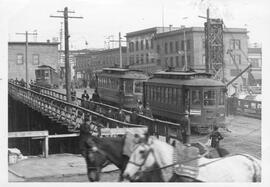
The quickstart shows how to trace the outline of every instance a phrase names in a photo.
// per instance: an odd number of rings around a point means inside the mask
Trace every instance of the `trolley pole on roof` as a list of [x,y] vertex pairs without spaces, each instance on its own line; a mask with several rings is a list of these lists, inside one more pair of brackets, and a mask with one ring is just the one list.
[[18,35],[24,35],[26,36],[25,49],[25,73],[26,87],[28,87],[29,82],[28,78],[29,80],[28,75],[28,35],[37,35],[37,32],[31,33],[30,34],[27,30],[25,33],[15,33]]
[[68,29],[68,18],[73,18],[82,19],[83,17],[68,16],[68,13],[76,13],[73,11],[68,11],[68,7],[66,7],[65,6],[64,11],[56,11],[64,14],[62,15],[64,16],[51,16],[49,17],[58,18],[64,18],[64,24],[65,42],[65,74],[66,90],[67,102],[71,102],[71,71],[69,61],[69,37],[70,37]]

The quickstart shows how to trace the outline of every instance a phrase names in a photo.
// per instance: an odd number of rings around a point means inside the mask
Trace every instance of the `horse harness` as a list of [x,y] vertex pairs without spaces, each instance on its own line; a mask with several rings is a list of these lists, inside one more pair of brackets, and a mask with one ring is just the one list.
[[[172,164],[167,165],[162,167],[151,169],[149,169],[144,171],[143,172],[142,167],[145,163],[147,159],[151,152],[152,153],[153,153],[153,149],[149,146],[151,145],[145,144],[150,147],[147,152],[146,152],[144,157],[145,157],[142,163],[140,164],[131,161],[127,162],[130,163],[138,167],[140,167],[139,168],[135,175],[143,174],[144,173],[148,173],[152,172],[156,170],[161,170],[172,167],[180,167],[186,163],[197,160],[203,157],[205,155],[202,155],[189,159],[179,162],[175,162]],[[214,162],[220,161],[221,160],[225,158],[221,158],[216,160],[203,164],[197,166],[199,169],[199,167],[203,167],[210,164]],[[155,154],[153,154],[153,155],[156,161],[156,159]],[[138,147],[138,146],[133,150],[135,151]],[[174,174],[179,175],[175,172],[174,170]],[[187,176],[191,178],[193,177]],[[196,179],[195,177],[194,179]]]
[[[102,155],[106,157],[107,159],[107,157],[106,153],[99,149],[97,149],[99,148],[95,146],[91,148],[91,152],[95,153],[98,152]],[[109,164],[110,164],[110,162],[108,159],[102,164],[101,168],[103,168]],[[93,167],[87,166],[88,169],[96,169],[96,170],[100,168],[99,166],[94,166],[96,167],[91,166]],[[89,153],[89,151],[87,148],[87,153]]]

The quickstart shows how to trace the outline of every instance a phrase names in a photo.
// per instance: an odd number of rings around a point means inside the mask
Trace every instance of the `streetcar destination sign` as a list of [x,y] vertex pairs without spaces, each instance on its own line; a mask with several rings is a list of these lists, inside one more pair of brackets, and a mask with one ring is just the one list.
[[147,127],[136,127],[132,128],[101,128],[101,135],[103,136],[118,135],[123,135],[127,133],[125,132],[129,132],[133,134],[140,133],[148,132],[147,131]]

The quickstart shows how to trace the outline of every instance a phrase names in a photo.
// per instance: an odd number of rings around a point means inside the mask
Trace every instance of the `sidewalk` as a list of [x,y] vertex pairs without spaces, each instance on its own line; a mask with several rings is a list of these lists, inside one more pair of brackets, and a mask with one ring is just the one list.
[[[83,157],[79,155],[67,154],[56,154],[51,156],[50,154],[48,158],[34,157],[29,157],[28,159],[22,160],[13,165],[9,165],[8,169],[9,171],[9,182],[30,181],[42,181],[46,178],[58,178],[78,176],[86,175],[87,174],[85,161]],[[106,166],[108,167],[103,168],[102,173],[111,172],[118,170],[117,166],[111,165]]]

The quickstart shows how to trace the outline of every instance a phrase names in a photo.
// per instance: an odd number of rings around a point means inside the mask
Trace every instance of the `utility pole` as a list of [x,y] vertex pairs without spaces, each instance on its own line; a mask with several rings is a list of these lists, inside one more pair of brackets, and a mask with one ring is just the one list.
[[184,36],[184,54],[185,62],[184,71],[187,71],[187,65],[188,67],[187,58],[187,53],[186,44],[186,40],[185,27],[183,28]]
[[66,7],[65,6],[64,11],[58,11],[56,12],[63,13],[63,16],[51,16],[49,17],[58,18],[64,18],[64,23],[65,41],[65,76],[66,88],[67,102],[71,102],[71,71],[69,61],[69,37],[70,37],[68,29],[68,18],[73,18],[82,19],[83,17],[68,16],[68,13],[76,13],[73,11],[68,11],[68,7]]
[[119,56],[120,54],[119,59],[119,67],[122,68],[123,67],[122,60],[122,50],[121,43],[124,42],[128,42],[126,41],[120,40],[122,39],[121,36],[121,32],[119,32],[119,40],[110,40],[110,42],[119,42]]
[[25,49],[25,75],[26,83],[26,87],[28,87],[29,80],[28,79],[28,35],[37,35],[37,32],[31,33],[30,34],[27,30],[25,33],[15,33],[18,35],[24,35],[26,36]]

